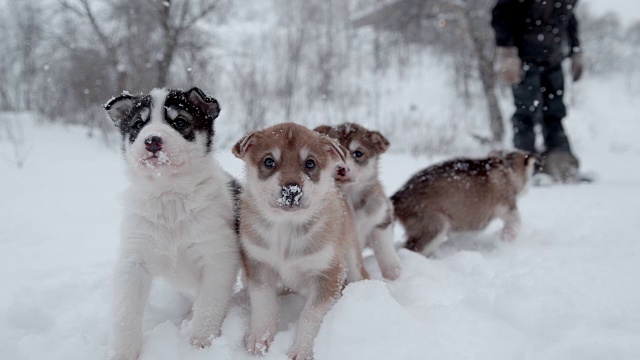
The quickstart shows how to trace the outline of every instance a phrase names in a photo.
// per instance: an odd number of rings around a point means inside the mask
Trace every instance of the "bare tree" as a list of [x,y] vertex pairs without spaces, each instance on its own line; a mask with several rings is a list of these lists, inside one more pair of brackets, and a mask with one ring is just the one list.
[[102,50],[106,56],[108,64],[112,72],[117,75],[116,85],[119,92],[127,88],[127,79],[128,75],[125,64],[121,62],[123,57],[120,53],[120,41],[117,37],[107,32],[106,26],[103,26],[97,17],[94,9],[91,5],[89,0],[58,0],[63,9],[69,11],[74,14],[83,21],[88,23],[93,34],[98,41]]
[[459,86],[468,102],[470,98],[469,82],[472,76],[477,76],[481,83],[486,101],[489,127],[491,134],[489,138],[477,137],[483,142],[500,144],[504,137],[504,124],[495,92],[495,75],[493,67],[494,53],[493,31],[490,26],[490,11],[496,0],[434,0],[425,2],[421,0],[397,0],[386,4],[377,11],[356,21],[355,26],[372,25],[381,29],[403,34],[404,41],[437,47],[439,51],[450,55],[453,61]]
[[175,57],[176,52],[187,42],[186,37],[198,24],[201,20],[205,19],[223,6],[219,0],[184,0],[180,1],[172,0],[155,0],[155,5],[157,10],[162,31],[162,49],[157,61],[157,86],[166,86],[170,67]]
[[490,19],[490,9],[494,2],[493,0],[479,0],[475,1],[465,1],[466,6],[462,6],[458,8],[458,13],[470,40],[475,54],[476,65],[483,88],[489,116],[489,124],[491,135],[491,141],[494,145],[498,145],[502,143],[504,136],[504,121],[499,106],[496,94],[496,74],[494,68],[495,47],[493,29],[489,27]]
[[0,10],[1,14],[3,41],[0,61],[0,107],[4,109],[19,110],[34,110],[34,92],[38,82],[39,68],[44,60],[41,51],[45,40],[44,27],[44,12],[38,0],[27,0],[10,5],[6,4],[4,8]]
[[628,42],[629,51],[628,55],[630,60],[628,66],[627,87],[636,94],[640,89],[640,65],[638,59],[640,59],[640,21],[637,21],[631,25],[627,31],[625,38]]
[[[224,9],[223,0],[153,0],[154,11],[148,11],[148,2],[144,0],[121,0],[105,1],[75,0],[58,0],[62,8],[76,15],[79,20],[89,25],[92,33],[108,61],[110,71],[116,75],[117,91],[138,87],[162,87],[168,85],[171,66],[180,51],[195,51],[203,46],[193,41],[194,38],[205,39],[198,34],[203,30],[197,29],[198,24],[216,12]],[[155,74],[148,80],[150,84],[132,84],[131,74],[137,78],[150,73]]]
[[9,161],[13,163],[19,168],[23,168],[24,164],[31,152],[31,148],[26,131],[25,131],[23,119],[16,113],[5,113],[0,118],[0,138],[2,142],[9,145],[9,149],[10,154],[2,154]]
[[243,128],[248,129],[262,129],[266,124],[266,120],[268,105],[269,90],[266,75],[258,66],[256,59],[248,59],[250,60],[235,64],[234,69],[234,74],[237,81],[235,82],[239,97],[242,99],[241,104],[244,113],[242,119]]
[[310,15],[305,3],[295,0],[277,0],[276,3],[280,24],[284,27],[283,35],[274,37],[274,46],[282,53],[278,57],[284,61],[278,68],[282,73],[281,77],[282,81],[277,87],[277,92],[284,111],[284,116],[288,119],[292,117],[296,91],[299,85],[300,75],[305,47],[308,42],[308,22]]

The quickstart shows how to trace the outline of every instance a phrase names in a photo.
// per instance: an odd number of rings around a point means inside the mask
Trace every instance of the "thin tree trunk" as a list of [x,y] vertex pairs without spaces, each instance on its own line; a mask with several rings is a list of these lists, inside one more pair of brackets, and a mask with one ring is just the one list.
[[159,5],[160,21],[164,39],[163,46],[160,57],[157,63],[157,74],[156,87],[162,87],[166,86],[168,76],[168,72],[170,67],[177,42],[177,30],[172,28],[170,21],[171,6],[172,6],[171,0],[160,0]]
[[473,45],[474,50],[478,61],[477,65],[484,91],[486,100],[489,118],[489,125],[491,133],[491,141],[496,145],[502,143],[505,130],[502,116],[495,91],[495,83],[496,75],[493,66],[493,56],[494,52],[492,48],[492,43],[484,38],[481,30],[471,26],[471,22],[470,15],[465,12],[465,16],[466,28]]

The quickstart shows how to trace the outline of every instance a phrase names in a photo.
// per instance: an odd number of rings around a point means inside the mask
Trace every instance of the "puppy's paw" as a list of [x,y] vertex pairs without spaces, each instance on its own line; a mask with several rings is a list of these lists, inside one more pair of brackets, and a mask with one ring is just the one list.
[[381,267],[381,271],[384,278],[390,280],[397,280],[400,276],[402,272],[402,270],[400,266],[395,266],[391,267]]
[[221,330],[219,326],[211,325],[207,322],[198,321],[200,322],[192,322],[193,326],[190,332],[190,341],[191,345],[197,348],[206,348],[210,346],[213,339],[221,335]]
[[297,349],[294,347],[287,354],[289,359],[294,360],[313,360],[313,353],[312,349]]
[[254,355],[265,355],[268,351],[270,346],[273,341],[274,337],[274,331],[267,331],[265,332],[249,332],[245,337],[245,342],[246,350],[249,354]]
[[517,232],[514,228],[508,227],[504,227],[501,233],[501,239],[504,241],[511,242],[515,240],[517,236]]
[[130,352],[125,351],[121,351],[113,350],[108,353],[107,358],[109,360],[137,360],[139,357],[139,352],[129,351]]
[[191,345],[197,348],[206,348],[210,346],[212,341],[214,337],[213,335],[205,336],[199,336],[193,335],[190,337],[190,341]]

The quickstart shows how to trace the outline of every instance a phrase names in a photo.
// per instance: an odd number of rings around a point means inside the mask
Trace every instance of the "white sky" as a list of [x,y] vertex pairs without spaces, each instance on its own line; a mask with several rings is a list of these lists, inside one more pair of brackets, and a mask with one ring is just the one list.
[[640,21],[640,0],[580,0],[577,6],[581,6],[580,4],[588,5],[595,13],[600,14],[611,11],[618,14],[624,25],[628,25],[634,21]]

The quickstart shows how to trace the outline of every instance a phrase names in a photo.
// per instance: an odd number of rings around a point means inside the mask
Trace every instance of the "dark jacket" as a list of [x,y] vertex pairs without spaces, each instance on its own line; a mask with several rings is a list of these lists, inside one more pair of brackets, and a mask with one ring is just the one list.
[[498,0],[492,12],[492,25],[495,31],[496,44],[503,47],[514,46],[518,48],[520,58],[525,62],[546,66],[554,66],[560,64],[565,57],[572,55],[574,51],[579,51],[578,24],[574,14],[574,9],[578,0]]

